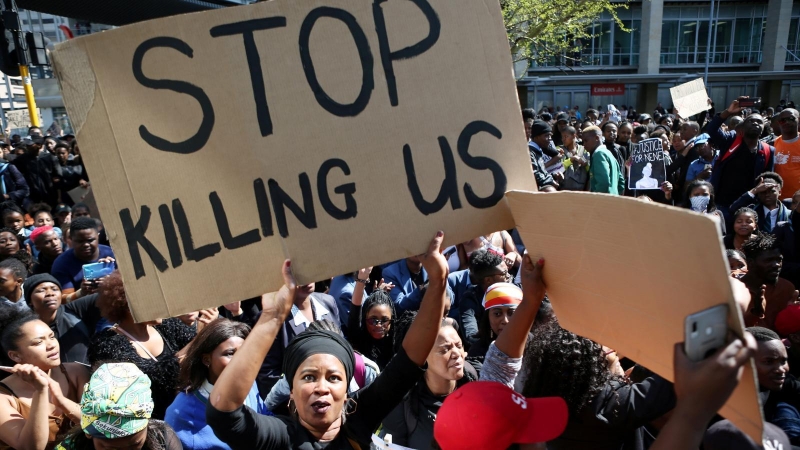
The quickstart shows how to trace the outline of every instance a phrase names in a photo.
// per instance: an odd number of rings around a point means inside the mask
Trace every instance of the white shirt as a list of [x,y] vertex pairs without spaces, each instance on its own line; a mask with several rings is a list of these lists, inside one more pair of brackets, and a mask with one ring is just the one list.
[[764,213],[765,217],[769,219],[771,224],[770,229],[774,229],[776,225],[777,217],[780,208],[776,208],[770,211],[766,206],[763,206]]

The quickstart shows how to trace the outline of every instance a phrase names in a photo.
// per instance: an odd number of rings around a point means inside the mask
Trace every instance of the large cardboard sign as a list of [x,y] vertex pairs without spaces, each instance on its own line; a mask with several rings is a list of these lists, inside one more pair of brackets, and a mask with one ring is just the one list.
[[[527,250],[532,257],[546,259],[544,277],[552,305],[562,327],[610,347],[669,380],[673,379],[673,345],[684,340],[684,321],[687,315],[721,304],[729,304],[729,326],[736,334],[743,335],[743,319],[733,297],[718,224],[707,216],[680,209],[630,198],[600,194],[566,192],[552,193],[509,192],[506,197]],[[757,442],[761,442],[762,418],[757,392],[755,368],[751,359],[736,390],[720,412]]]
[[709,97],[703,82],[703,78],[698,78],[689,82],[670,88],[670,93],[673,101],[673,105],[677,108],[681,116],[687,118],[711,108],[707,101]]
[[437,229],[445,230],[447,245],[514,225],[502,195],[510,189],[536,190],[526,146],[506,35],[498,2],[486,0],[393,0],[387,1],[279,0],[144,22],[60,43],[53,56],[68,111],[76,129],[96,200],[113,244],[136,320],[146,320],[224,304],[278,289],[282,282],[279,271],[283,258],[292,258],[298,282],[306,283],[422,252]]
[[644,140],[631,146],[631,163],[629,181],[629,189],[637,191],[640,190],[658,190],[666,180],[666,167],[664,157],[664,151],[661,139],[659,137]]

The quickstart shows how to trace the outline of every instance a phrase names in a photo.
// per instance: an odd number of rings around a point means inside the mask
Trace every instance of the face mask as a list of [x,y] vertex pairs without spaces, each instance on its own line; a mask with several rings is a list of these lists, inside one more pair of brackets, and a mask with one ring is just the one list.
[[708,205],[710,201],[710,197],[704,196],[698,196],[690,198],[691,205],[691,209],[696,212],[702,213],[706,213]]

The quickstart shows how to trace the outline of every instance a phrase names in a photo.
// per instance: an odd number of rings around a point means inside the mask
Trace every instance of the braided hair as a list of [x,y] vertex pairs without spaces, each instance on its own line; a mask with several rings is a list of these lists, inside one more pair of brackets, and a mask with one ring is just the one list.
[[[359,334],[356,349],[365,356],[378,364],[379,367],[384,368],[391,359],[395,352],[393,350],[395,344],[397,323],[397,315],[394,303],[390,295],[380,289],[375,291],[367,297],[361,308],[360,327],[356,332]],[[369,311],[373,308],[380,305],[387,306],[391,312],[391,318],[395,320],[385,337],[379,340],[374,339],[368,332],[366,322]]]

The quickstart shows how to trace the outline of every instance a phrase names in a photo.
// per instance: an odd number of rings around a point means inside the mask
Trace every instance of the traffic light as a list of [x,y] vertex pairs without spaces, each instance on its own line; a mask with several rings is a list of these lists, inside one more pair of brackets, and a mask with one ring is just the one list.
[[20,74],[19,63],[15,44],[12,33],[5,28],[0,21],[0,71],[10,76],[19,76]]
[[39,32],[25,32],[25,40],[27,45],[28,57],[30,65],[37,66],[45,66],[49,65],[45,48],[46,48],[46,39],[43,33]]

